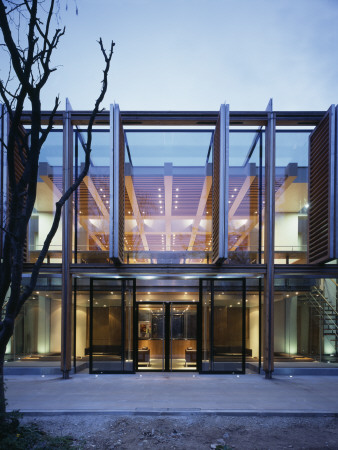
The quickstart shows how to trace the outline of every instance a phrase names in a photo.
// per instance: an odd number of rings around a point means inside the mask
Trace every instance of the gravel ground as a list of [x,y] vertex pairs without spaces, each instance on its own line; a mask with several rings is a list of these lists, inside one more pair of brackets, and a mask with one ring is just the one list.
[[71,435],[75,440],[75,446],[85,449],[133,449],[137,448],[150,449],[209,449],[227,445],[228,448],[257,450],[272,449],[338,449],[338,418],[328,417],[301,418],[289,417],[258,417],[202,416],[123,416],[119,417],[106,415],[66,415],[56,416],[37,417],[27,416],[23,418],[23,423],[37,422],[44,430],[53,435]]

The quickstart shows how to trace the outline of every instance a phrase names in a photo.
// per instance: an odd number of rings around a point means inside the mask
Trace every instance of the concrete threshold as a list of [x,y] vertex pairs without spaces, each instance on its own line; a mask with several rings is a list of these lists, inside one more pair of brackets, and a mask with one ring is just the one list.
[[176,409],[172,408],[148,409],[141,409],[137,408],[133,410],[76,410],[20,410],[20,413],[26,416],[55,416],[66,415],[96,415],[129,416],[189,416],[193,415],[204,416],[245,416],[268,417],[338,417],[338,412],[327,411],[323,410],[312,411],[304,410],[226,410],[206,410],[197,408],[195,409]]

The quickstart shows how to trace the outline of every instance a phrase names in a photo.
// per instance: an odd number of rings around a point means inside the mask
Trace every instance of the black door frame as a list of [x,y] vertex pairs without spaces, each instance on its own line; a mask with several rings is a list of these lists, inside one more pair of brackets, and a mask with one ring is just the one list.
[[[134,337],[136,337],[136,346],[134,343],[135,353],[134,363],[136,371],[140,370],[138,366],[138,328],[139,310],[139,306],[142,306],[146,304],[156,305],[160,305],[164,306],[164,355],[164,370],[158,369],[146,369],[145,372],[200,372],[200,364],[199,355],[201,354],[200,349],[199,334],[199,316],[200,302],[176,301],[166,301],[164,302],[154,301],[148,302],[136,302],[136,320],[134,320]],[[170,369],[170,345],[171,341],[170,318],[171,320],[170,309],[171,305],[196,305],[197,309],[196,320],[197,320],[196,339],[197,348],[196,357],[196,368],[186,369]]]
[[[134,326],[132,326],[133,332],[133,358],[132,371],[126,371],[125,366],[125,324],[125,301],[126,283],[127,281],[132,282],[133,297],[132,314],[133,322],[135,321],[136,313],[135,314],[136,304],[136,278],[124,278],[118,279],[106,277],[103,278],[99,277],[90,277],[90,289],[89,332],[89,373],[92,374],[103,373],[107,374],[120,373],[135,373],[135,339]],[[109,370],[99,371],[93,370],[93,315],[94,285],[95,281],[121,281],[121,355],[121,370]]]
[[[200,318],[198,323],[201,325],[198,329],[199,331],[200,354],[197,358],[202,362],[202,312],[203,288],[203,282],[210,282],[211,300],[210,320],[209,329],[209,339],[210,345],[209,352],[210,356],[209,371],[202,371],[202,367],[200,367],[200,373],[209,374],[245,374],[246,370],[246,356],[245,352],[246,348],[246,278],[225,278],[200,278],[199,285]],[[222,281],[220,280],[242,282],[242,371],[214,371],[214,348],[213,344],[214,338],[214,281]]]

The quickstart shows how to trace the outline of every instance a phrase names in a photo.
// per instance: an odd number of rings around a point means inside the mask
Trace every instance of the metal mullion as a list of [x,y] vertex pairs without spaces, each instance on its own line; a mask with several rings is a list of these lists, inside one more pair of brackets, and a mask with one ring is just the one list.
[[90,310],[89,331],[89,373],[93,373],[93,278],[90,278]]
[[259,202],[258,207],[259,217],[259,226],[258,243],[259,241],[258,248],[258,263],[261,264],[262,262],[262,219],[263,208],[262,204],[263,196],[263,146],[262,131],[260,132],[259,155]]
[[210,308],[210,325],[209,323],[210,329],[210,368],[213,373],[214,371],[214,280],[209,280],[210,284],[211,299]]
[[[74,193],[74,262],[75,264],[79,261],[77,260],[78,254],[78,189],[76,189]],[[79,131],[75,130],[75,180],[77,180],[78,176],[78,143],[79,137],[78,132]]]
[[242,280],[242,373],[245,374],[246,353],[246,280],[244,277]]
[[74,301],[73,314],[74,314],[73,319],[73,359],[74,373],[76,373],[76,331],[77,319],[76,315],[77,297],[77,278],[74,278],[74,287],[73,285],[74,292],[73,297]]
[[168,372],[170,368],[169,365],[170,345],[171,336],[170,335],[170,327],[171,323],[170,316],[170,303],[168,302],[164,304],[164,315],[165,333],[164,342],[165,350],[164,354],[165,362],[165,366],[164,371]]
[[202,306],[203,308],[202,299],[202,279],[199,279],[199,300],[197,304],[197,349],[196,368],[198,372],[202,372],[202,339],[203,335],[202,330]]
[[121,329],[121,361],[122,359],[121,369],[124,373],[125,367],[125,308],[125,284],[126,280],[122,278],[121,283],[121,320],[122,324]]
[[134,277],[133,282],[133,372],[137,371],[138,365],[138,310],[136,300],[136,280]]

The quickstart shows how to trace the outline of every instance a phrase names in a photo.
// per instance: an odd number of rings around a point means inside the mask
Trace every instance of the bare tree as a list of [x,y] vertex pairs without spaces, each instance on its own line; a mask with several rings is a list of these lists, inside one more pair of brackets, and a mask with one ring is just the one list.
[[[56,70],[51,65],[51,58],[65,32],[65,28],[52,29],[57,7],[55,0],[32,0],[6,1],[0,0],[0,24],[3,41],[1,45],[8,55],[9,70],[7,80],[0,80],[0,94],[10,121],[8,139],[2,142],[7,154],[9,200],[7,205],[6,220],[1,229],[4,234],[0,267],[0,305],[2,312],[0,320],[0,413],[5,413],[5,401],[3,372],[6,347],[13,333],[15,319],[23,305],[35,288],[42,264],[60,223],[62,208],[80,184],[89,171],[93,124],[107,89],[107,81],[114,45],[112,41],[108,52],[104,48],[102,38],[98,41],[105,63],[101,90],[91,114],[87,130],[87,141],[85,147],[85,164],[81,173],[71,186],[57,202],[52,226],[46,238],[42,249],[33,267],[28,285],[22,285],[24,250],[28,224],[32,213],[36,197],[39,159],[41,149],[53,125],[54,118],[60,103],[57,95],[47,126],[43,127],[41,117],[41,92],[45,87],[51,73]],[[25,103],[31,107],[31,125],[27,133],[22,133],[21,119]],[[19,158],[22,171],[18,174],[15,161]]]

